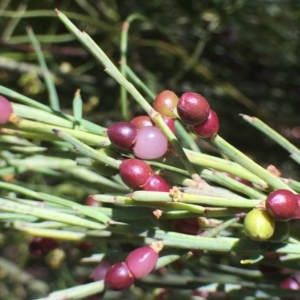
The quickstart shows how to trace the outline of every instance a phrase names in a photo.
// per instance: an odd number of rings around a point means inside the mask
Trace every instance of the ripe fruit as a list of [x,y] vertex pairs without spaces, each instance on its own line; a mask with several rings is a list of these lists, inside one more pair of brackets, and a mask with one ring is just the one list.
[[0,95],[0,124],[4,124],[8,123],[10,116],[13,112],[13,109],[11,104],[9,100],[6,98]]
[[30,241],[28,246],[30,254],[36,257],[42,257],[49,253],[51,251],[58,247],[58,242],[55,240],[51,238],[35,237]]
[[157,95],[153,103],[153,108],[163,116],[170,118],[176,118],[176,114],[173,112],[176,111],[176,107],[178,102],[178,98],[176,94],[174,92],[167,90],[165,90]]
[[120,164],[119,169],[120,176],[123,182],[128,186],[134,189],[138,189],[145,185],[148,180],[153,173],[153,171],[149,165],[143,161],[138,159],[126,159]]
[[164,122],[165,122],[172,132],[175,133],[175,119],[171,118],[163,117]]
[[138,116],[131,120],[131,122],[137,129],[141,129],[143,127],[149,126],[153,126],[153,123],[150,117],[145,115],[141,115],[143,116]]
[[137,132],[137,128],[132,124],[128,122],[118,122],[108,127],[107,132],[108,137],[112,144],[117,147],[123,150],[131,150],[134,144],[134,142],[136,138]]
[[193,131],[199,136],[205,138],[210,138],[217,134],[219,130],[219,121],[216,112],[211,109],[210,109],[208,117],[204,122],[198,125],[194,126],[193,127]]
[[200,227],[198,223],[198,219],[196,218],[189,218],[187,219],[183,219],[177,220],[174,224],[174,230],[181,233],[192,235],[196,235],[199,233]]
[[104,279],[107,272],[112,265],[110,262],[106,261],[102,261],[101,263],[96,266],[92,273],[91,278],[95,281],[102,280]]
[[110,267],[107,271],[105,275],[104,282],[106,288],[109,289],[113,290],[118,291],[128,288],[132,285],[134,281],[134,277],[130,271],[126,263],[125,262],[121,262],[114,265]]
[[295,195],[291,191],[283,189],[278,189],[278,190],[271,192],[268,196],[266,200],[266,209],[269,214],[275,219],[279,221],[287,221],[291,219],[295,216],[298,211],[299,206],[298,205],[298,201]]
[[154,191],[165,192],[169,192],[170,188],[166,181],[160,176],[156,174],[152,174],[146,183],[143,187],[143,190],[148,191]]
[[179,100],[177,106],[177,111],[180,118],[185,124],[190,125],[197,125],[201,124],[205,121],[206,121],[209,115],[210,107],[208,102],[204,97],[199,94],[191,92],[187,92],[182,95]]
[[266,211],[258,209],[252,209],[246,216],[244,220],[244,227],[245,233],[250,239],[258,241],[263,241],[267,240],[273,235],[275,227],[275,223],[274,221]]
[[166,153],[168,145],[168,140],[159,128],[152,126],[151,127],[147,126],[140,129],[137,134],[134,148],[133,148],[135,156],[141,159],[156,159],[162,156]]
[[146,246],[135,249],[131,252],[127,257],[125,261],[129,269],[136,279],[142,278],[148,275],[154,268],[157,262],[158,258],[158,253],[150,246]]
[[285,279],[280,283],[280,288],[285,289],[296,290],[300,290],[300,285],[298,281],[294,278],[293,277],[289,277]]

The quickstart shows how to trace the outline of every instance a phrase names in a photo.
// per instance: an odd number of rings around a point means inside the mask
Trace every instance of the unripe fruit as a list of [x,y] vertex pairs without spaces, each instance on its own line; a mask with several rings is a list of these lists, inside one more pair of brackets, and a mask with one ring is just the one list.
[[153,173],[153,171],[149,165],[143,161],[138,159],[126,159],[120,164],[119,169],[120,176],[123,182],[128,186],[134,189],[138,189],[145,185],[150,177]]
[[157,262],[158,258],[158,253],[150,246],[146,246],[135,249],[131,252],[127,257],[125,261],[129,269],[136,279],[142,278],[148,275],[154,268]]
[[112,144],[118,148],[122,149],[123,150],[130,150],[133,148],[137,133],[137,128],[132,124],[128,122],[118,122],[108,127],[107,132],[108,137]]
[[143,116],[138,116],[131,120],[131,122],[138,130],[142,128],[143,127],[149,126],[153,126],[154,125],[150,117],[145,115],[141,115]]
[[216,112],[211,109],[210,109],[208,117],[204,122],[198,125],[194,126],[193,127],[193,131],[199,136],[203,138],[210,138],[214,136],[218,133],[219,129],[219,121]]
[[174,92],[167,90],[165,90],[157,95],[153,103],[153,108],[163,116],[170,118],[176,118],[176,114],[173,112],[176,111],[176,107],[178,102],[178,98],[176,94]]
[[6,98],[0,95],[0,124],[4,124],[8,123],[10,116],[13,112],[13,109],[11,104],[9,100]]
[[267,240],[273,235],[275,228],[275,223],[274,221],[266,211],[258,209],[254,209],[247,213],[247,214],[244,220],[244,227],[245,233],[250,239],[258,241],[263,241]]
[[140,129],[137,134],[134,148],[133,148],[135,156],[141,159],[155,159],[159,158],[165,154],[167,150],[168,144],[168,140],[159,128],[152,126],[151,127],[147,126]]
[[126,263],[125,262],[121,262],[114,265],[110,267],[107,271],[104,280],[105,288],[117,291],[123,290],[128,288],[132,285],[134,281],[134,277],[130,271]]
[[154,191],[165,192],[169,192],[170,188],[166,181],[160,176],[156,174],[152,174],[146,183],[142,188],[146,191]]
[[275,219],[279,221],[287,221],[291,219],[297,214],[299,206],[298,205],[298,201],[295,195],[291,191],[283,189],[279,189],[269,194],[266,200],[266,209],[269,214]]
[[180,118],[185,124],[190,125],[197,125],[201,124],[205,121],[206,121],[209,115],[210,107],[208,102],[204,97],[199,94],[191,92],[187,92],[182,95],[179,100],[177,107],[177,112]]

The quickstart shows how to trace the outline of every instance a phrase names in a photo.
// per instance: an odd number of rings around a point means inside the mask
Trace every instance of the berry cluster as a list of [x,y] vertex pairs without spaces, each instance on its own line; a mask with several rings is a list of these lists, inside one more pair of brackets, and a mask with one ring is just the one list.
[[204,97],[199,94],[191,92],[185,92],[180,98],[177,105],[177,111],[178,115],[183,122],[188,125],[192,126],[194,133],[201,137],[206,138],[210,138],[216,135],[219,130],[219,121],[216,112],[211,109],[209,103]]
[[295,194],[288,190],[283,189],[279,189],[270,193],[265,200],[265,208],[256,208],[250,211],[246,216],[244,220],[244,229],[247,236],[253,240],[263,241],[267,240],[275,242],[282,242],[288,237],[289,227],[287,221],[294,219],[298,219],[300,216],[300,195]]
[[162,247],[161,243],[157,243],[152,246],[145,246],[138,248],[134,250],[129,254],[124,262],[120,262],[113,265],[107,262],[103,262],[96,267],[93,272],[92,276],[94,280],[100,280],[104,279],[105,287],[112,290],[118,291],[123,290],[129,288],[133,284],[135,279],[139,279],[144,277],[148,275],[154,268],[157,262],[158,258],[158,254]]
[[137,190],[154,191],[169,192],[169,186],[165,180],[160,176],[154,173],[151,167],[147,163],[142,160],[136,159],[126,159],[120,164],[119,169],[120,176],[122,180],[125,184],[133,189]]

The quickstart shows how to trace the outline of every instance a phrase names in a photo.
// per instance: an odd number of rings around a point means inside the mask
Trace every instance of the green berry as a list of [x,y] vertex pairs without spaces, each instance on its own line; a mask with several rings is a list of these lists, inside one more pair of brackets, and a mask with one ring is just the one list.
[[270,217],[266,211],[258,209],[253,209],[253,210],[249,212],[246,216],[244,220],[244,226],[245,234],[251,239],[257,241],[263,241],[267,240],[273,235],[275,228],[275,224],[274,220]]

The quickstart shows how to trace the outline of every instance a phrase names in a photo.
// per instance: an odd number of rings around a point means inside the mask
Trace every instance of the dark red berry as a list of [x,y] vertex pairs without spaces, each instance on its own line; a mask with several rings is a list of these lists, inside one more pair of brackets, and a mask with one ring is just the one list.
[[295,195],[298,202],[298,209],[296,213],[293,218],[294,219],[300,219],[300,194],[297,194]]
[[127,256],[126,261],[125,261],[129,269],[136,279],[142,278],[148,275],[154,268],[157,262],[158,258],[158,253],[150,246],[144,246],[134,250]]
[[283,189],[279,189],[269,194],[266,200],[266,209],[269,214],[275,219],[279,221],[287,221],[293,218],[296,214],[298,210],[298,202],[296,196],[291,191]]
[[92,246],[92,243],[87,241],[84,241],[80,242],[77,246],[78,249],[83,252],[87,252],[91,250]]
[[160,129],[154,126],[148,126],[140,129],[137,134],[134,148],[133,149],[135,156],[141,159],[156,159],[162,157],[166,153],[168,146],[168,141],[166,137]]
[[13,112],[13,109],[11,104],[9,100],[6,98],[0,95],[0,124],[4,124],[8,123],[10,116]]
[[152,126],[154,125],[150,117],[145,115],[141,115],[143,116],[138,116],[131,120],[131,123],[138,129],[142,129],[140,128],[148,126]]
[[177,111],[180,118],[185,124],[190,125],[197,125],[201,124],[205,121],[206,121],[209,115],[210,107],[208,102],[204,97],[199,94],[191,92],[187,92],[182,95],[179,100],[177,107]]
[[176,114],[174,112],[176,111],[176,107],[179,99],[178,99],[177,95],[173,92],[168,90],[165,90],[157,95],[153,103],[153,108],[163,116],[170,118],[176,118]]
[[112,144],[117,147],[123,150],[130,150],[133,148],[137,133],[137,129],[132,123],[126,122],[118,122],[108,127],[107,132],[108,137]]
[[104,279],[105,287],[112,290],[118,291],[123,290],[128,288],[132,285],[134,281],[134,277],[130,271],[126,263],[125,262],[121,262],[114,265],[110,267],[107,271]]
[[30,254],[36,257],[42,257],[49,253],[51,251],[58,247],[58,242],[55,240],[51,238],[35,237],[29,243],[29,250]]
[[112,265],[113,264],[107,261],[103,261],[97,265],[93,271],[91,278],[95,281],[103,280],[104,279],[107,272]]
[[123,182],[128,186],[134,189],[139,189],[144,185],[145,185],[148,180],[153,173],[153,171],[149,165],[143,161],[138,159],[125,159],[120,165],[119,170],[120,176]]
[[214,136],[218,133],[219,129],[219,122],[217,114],[211,109],[210,109],[208,117],[204,122],[198,125],[194,126],[193,127],[193,131],[199,136],[205,138],[210,138]]
[[175,231],[178,232],[191,235],[196,235],[199,233],[200,227],[198,223],[198,219],[196,218],[189,218],[187,219],[181,219],[176,221],[173,226]]
[[152,174],[146,183],[142,188],[146,191],[154,191],[165,192],[169,192],[170,188],[166,181],[160,176],[156,174]]

